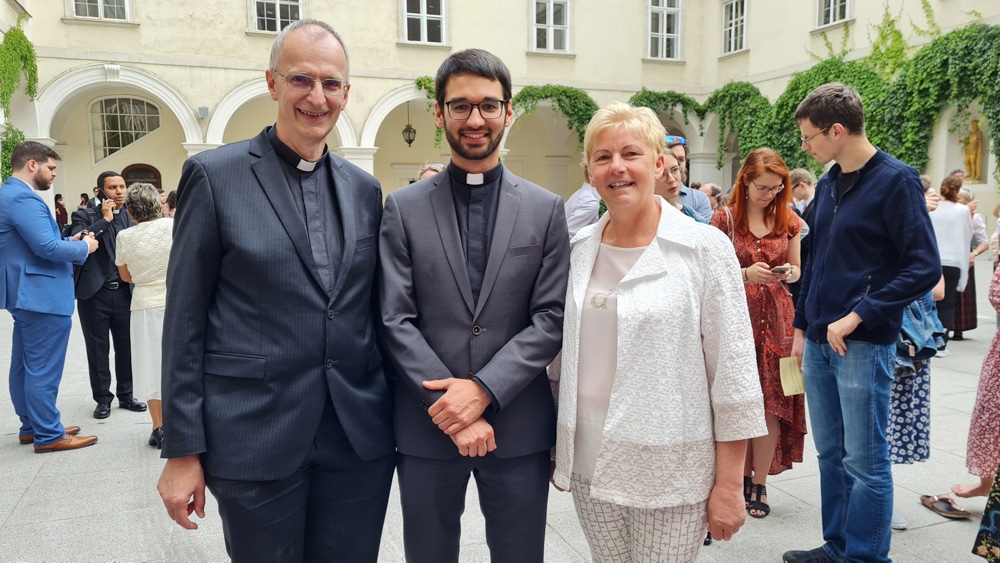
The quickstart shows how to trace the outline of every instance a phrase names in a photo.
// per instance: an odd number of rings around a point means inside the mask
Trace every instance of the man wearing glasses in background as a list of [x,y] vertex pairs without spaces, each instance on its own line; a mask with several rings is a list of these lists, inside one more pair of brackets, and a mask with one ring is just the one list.
[[338,34],[326,23],[303,19],[285,27],[274,42],[265,81],[278,110],[276,123],[251,139],[196,155],[185,162],[180,180],[163,331],[163,458],[168,458],[157,487],[170,517],[185,529],[197,528],[189,513],[204,517],[206,484],[218,501],[227,551],[233,561],[376,561],[395,461],[390,393],[376,342],[377,305],[373,298],[382,198],[377,180],[329,152],[325,141],[349,99],[348,55]]
[[450,145],[452,157],[444,172],[391,193],[386,200],[380,238],[380,298],[388,352],[398,375],[395,396],[396,439],[399,452],[398,480],[403,514],[405,556],[410,563],[458,562],[461,518],[470,474],[475,476],[492,561],[506,562],[543,562],[551,446],[555,444],[555,412],[545,368],[560,350],[569,258],[569,243],[563,203],[559,197],[509,172],[499,160],[503,131],[512,122],[510,73],[502,61],[487,51],[473,49],[452,54],[437,71],[435,117]]
[[693,210],[707,222],[711,220],[713,209],[712,203],[705,194],[688,186],[687,147],[687,141],[683,136],[666,135],[666,150],[670,151],[676,158],[680,167],[682,176],[679,201]]
[[[904,307],[933,288],[941,275],[941,267],[918,173],[871,144],[865,135],[863,106],[858,92],[844,84],[831,83],[818,87],[799,104],[795,114],[802,145],[820,164],[837,162],[817,183],[811,227],[811,255],[804,271],[795,313],[792,356],[799,358],[803,372],[812,431],[819,462],[824,545],[807,551],[789,551],[783,554],[783,562],[820,563],[847,561],[887,562],[891,538],[890,522],[893,509],[893,486],[886,431],[893,374],[892,357],[899,335]],[[887,213],[885,202],[892,201],[892,211]]]

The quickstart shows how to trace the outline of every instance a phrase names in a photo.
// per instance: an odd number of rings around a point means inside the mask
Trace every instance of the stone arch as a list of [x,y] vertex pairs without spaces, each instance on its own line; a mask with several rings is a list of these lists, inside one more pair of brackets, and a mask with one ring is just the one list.
[[175,88],[150,73],[137,68],[112,64],[86,66],[74,69],[58,77],[45,87],[36,103],[38,124],[37,137],[51,137],[51,130],[54,118],[64,105],[86,93],[95,91],[112,84],[121,84],[136,88],[164,104],[178,120],[182,128],[187,143],[202,143],[202,133],[194,109]]
[[375,147],[375,140],[381,126],[390,113],[400,105],[413,100],[426,100],[425,94],[416,88],[415,84],[411,82],[393,90],[377,102],[370,112],[362,130],[359,147]]
[[[221,145],[226,128],[235,113],[246,103],[257,98],[270,96],[265,78],[261,77],[242,84],[231,91],[223,98],[212,113],[206,133],[206,143]],[[335,125],[342,147],[357,147],[357,137],[350,120],[343,113]]]

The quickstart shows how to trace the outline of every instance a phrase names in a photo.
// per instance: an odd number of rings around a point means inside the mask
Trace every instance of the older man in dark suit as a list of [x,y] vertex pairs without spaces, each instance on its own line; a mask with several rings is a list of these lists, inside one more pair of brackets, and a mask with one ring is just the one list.
[[405,550],[407,561],[443,563],[459,560],[460,524],[469,474],[475,474],[486,525],[486,535],[493,562],[542,562],[551,449],[555,440],[554,405],[545,369],[561,347],[562,321],[569,262],[569,239],[561,198],[511,173],[499,161],[499,147],[505,127],[511,125],[511,83],[508,69],[495,55],[476,49],[452,54],[437,72],[435,115],[451,146],[452,160],[446,171],[389,195],[380,234],[382,273],[380,295],[388,349],[399,374],[395,405],[397,442],[400,454],[398,477],[403,510]]
[[390,395],[375,337],[378,318],[373,293],[382,202],[380,186],[369,174],[329,153],[325,142],[349,98],[348,59],[342,40],[327,23],[303,19],[285,28],[274,42],[266,78],[272,98],[278,102],[277,122],[254,138],[197,155],[184,163],[168,274],[163,343],[164,468],[158,487],[169,515],[184,528],[195,528],[190,512],[203,516],[205,484],[218,500],[228,552],[234,561],[376,561],[395,460]]

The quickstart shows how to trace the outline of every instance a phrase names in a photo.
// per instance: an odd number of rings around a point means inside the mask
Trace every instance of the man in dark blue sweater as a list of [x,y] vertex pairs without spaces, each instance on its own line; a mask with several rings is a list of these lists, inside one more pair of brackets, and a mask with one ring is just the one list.
[[818,183],[813,208],[811,256],[804,269],[794,322],[795,332],[792,354],[800,358],[820,470],[824,545],[813,550],[785,552],[785,562],[889,561],[893,488],[886,434],[892,373],[892,357],[905,306],[931,289],[941,276],[941,266],[917,171],[871,145],[865,134],[862,102],[856,90],[841,84],[826,84],[813,91],[799,105],[794,116],[801,133],[802,148],[823,164],[837,162]]

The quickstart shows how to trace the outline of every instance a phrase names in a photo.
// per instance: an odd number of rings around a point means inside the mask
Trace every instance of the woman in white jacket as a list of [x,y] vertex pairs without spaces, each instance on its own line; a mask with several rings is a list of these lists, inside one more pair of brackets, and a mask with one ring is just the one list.
[[718,229],[693,222],[654,193],[655,180],[664,173],[664,129],[653,111],[616,102],[596,112],[585,134],[584,153],[588,178],[609,209],[598,223],[582,229],[573,239],[564,328],[554,484],[571,492],[595,561],[695,561],[707,530],[717,539],[729,540],[745,521],[742,476],[746,439],[766,434],[753,342],[740,271],[729,239]]
[[[962,186],[963,180],[954,174],[943,178],[940,188],[941,200],[937,208],[929,213],[935,234],[945,283],[945,297],[937,303],[938,316],[945,329],[945,341],[948,332],[954,328],[954,317],[958,293],[964,290],[966,285],[970,258],[969,254],[973,233],[972,219],[968,207],[958,202],[958,194]],[[938,355],[946,355],[942,347]]]

